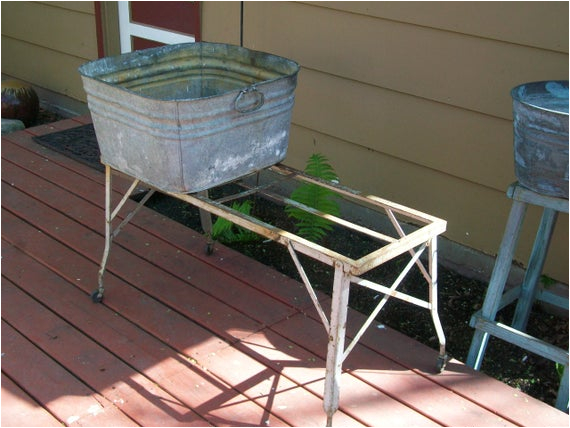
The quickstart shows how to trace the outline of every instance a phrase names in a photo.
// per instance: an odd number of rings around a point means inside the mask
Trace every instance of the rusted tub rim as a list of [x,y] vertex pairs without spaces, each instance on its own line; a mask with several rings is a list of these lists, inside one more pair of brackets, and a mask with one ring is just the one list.
[[[130,94],[157,102],[177,102],[198,101],[211,99],[231,94],[236,94],[253,87],[256,88],[284,79],[296,78],[300,70],[300,65],[294,60],[274,54],[262,51],[231,44],[207,42],[192,42],[186,43],[174,44],[138,50],[117,55],[109,56],[90,61],[83,64],[77,69],[80,75],[86,78],[92,79],[103,84],[115,87]],[[196,98],[178,98],[174,100],[165,100],[154,98],[148,95],[139,93],[121,85],[109,82],[99,76],[104,73],[97,74],[88,72],[88,69],[96,67],[99,64],[115,61],[121,57],[128,64],[131,59],[135,59],[151,52],[183,50],[186,47],[198,45],[205,46],[228,46],[233,49],[247,51],[274,58],[289,64],[294,71],[288,74],[284,74],[276,78],[263,80],[222,93]],[[131,67],[126,66],[121,70],[127,70]]]

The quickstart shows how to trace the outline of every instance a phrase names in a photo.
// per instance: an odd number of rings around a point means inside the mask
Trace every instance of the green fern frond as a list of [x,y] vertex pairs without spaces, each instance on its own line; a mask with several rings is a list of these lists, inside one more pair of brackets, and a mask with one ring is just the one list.
[[[212,227],[212,238],[222,243],[247,242],[258,240],[259,236],[253,232],[236,225],[232,222],[222,217],[218,217]],[[232,205],[231,208],[243,214],[248,215],[251,213],[252,205],[250,201],[246,200],[241,203],[235,201]]]
[[555,363],[555,367],[560,380],[561,381],[563,377],[565,368],[564,364],[563,364],[556,362]]
[[[329,189],[310,183],[304,183],[297,188],[291,195],[291,199],[325,213],[337,216],[340,214],[340,208],[336,199],[337,195]],[[296,225],[298,234],[312,241],[318,241],[325,237],[327,233],[333,229],[330,221],[293,206],[289,205],[285,209],[288,216],[293,219],[297,220]],[[314,154],[308,159],[305,171],[308,175],[328,181],[338,181],[338,176],[326,158],[321,154]]]
[[317,153],[310,156],[306,165],[305,172],[309,175],[325,180],[329,181],[333,181],[338,180],[337,174],[324,155]]

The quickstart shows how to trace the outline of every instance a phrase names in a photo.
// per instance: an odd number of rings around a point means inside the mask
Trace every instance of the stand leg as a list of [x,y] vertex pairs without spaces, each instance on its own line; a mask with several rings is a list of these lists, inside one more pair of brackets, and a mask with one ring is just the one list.
[[[214,248],[214,241],[212,237],[212,220],[211,213],[203,209],[199,209],[199,212],[201,224],[207,239],[206,253],[210,256],[213,252]],[[199,192],[199,194],[207,198],[208,198],[208,189],[203,191]]]
[[542,271],[546,257],[552,234],[557,217],[557,211],[545,207],[542,217],[540,225],[538,229],[527,269],[521,289],[521,293],[517,304],[513,320],[512,327],[520,331],[526,331],[528,320],[534,300],[539,277]]
[[111,168],[107,165],[105,165],[105,245],[101,263],[98,273],[98,289],[90,295],[94,303],[99,303],[102,301],[104,292],[104,286],[103,279],[110,250],[112,239],[111,229],[112,223],[111,200],[112,177]]
[[324,398],[323,406],[327,416],[327,426],[332,426],[332,421],[334,413],[338,410],[340,391],[340,379],[342,371],[346,325],[350,284],[350,275],[345,271],[344,266],[340,262],[336,262],[333,289],[328,348],[327,353]]
[[134,179],[130,187],[124,195],[113,211],[111,205],[112,183],[112,168],[105,164],[106,169],[105,174],[105,245],[98,275],[98,289],[94,291],[91,295],[93,302],[98,303],[102,302],[104,291],[104,286],[103,279],[113,239],[117,236],[123,227],[130,222],[133,217],[155,192],[155,190],[150,190],[139,202],[136,208],[128,214],[118,226],[113,229],[112,225],[113,221],[127,201],[139,183],[139,179]]
[[437,239],[435,236],[431,241],[429,247],[429,275],[430,279],[429,284],[429,293],[430,311],[439,342],[440,346],[440,351],[436,367],[438,372],[442,372],[444,369],[448,359],[446,351],[446,341],[443,329],[438,312],[438,287],[437,264]]
[[[499,306],[505,285],[510,269],[513,257],[514,250],[517,244],[523,220],[527,207],[526,203],[518,201],[514,201],[512,206],[493,271],[481,312],[481,316],[486,319],[494,320]],[[480,369],[488,341],[489,334],[480,330],[476,330],[473,337],[467,359],[466,364],[476,370]]]

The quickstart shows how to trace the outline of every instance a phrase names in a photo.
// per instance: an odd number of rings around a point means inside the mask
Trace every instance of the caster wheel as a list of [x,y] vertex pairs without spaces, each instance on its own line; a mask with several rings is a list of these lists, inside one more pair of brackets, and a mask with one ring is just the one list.
[[436,367],[437,372],[439,373],[443,372],[449,359],[448,355],[446,354],[443,356],[439,356],[437,360]]
[[96,289],[91,295],[91,300],[95,303],[101,303],[103,299],[103,293],[98,290],[100,289]]
[[214,251],[214,243],[208,243],[206,246],[206,250],[205,250],[207,255],[212,255]]

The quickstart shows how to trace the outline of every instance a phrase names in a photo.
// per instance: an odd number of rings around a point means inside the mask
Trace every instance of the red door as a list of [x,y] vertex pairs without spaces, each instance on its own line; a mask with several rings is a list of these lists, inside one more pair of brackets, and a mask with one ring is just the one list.
[[189,1],[119,1],[119,23],[121,46],[121,52],[125,52],[167,44],[200,41],[200,2]]

